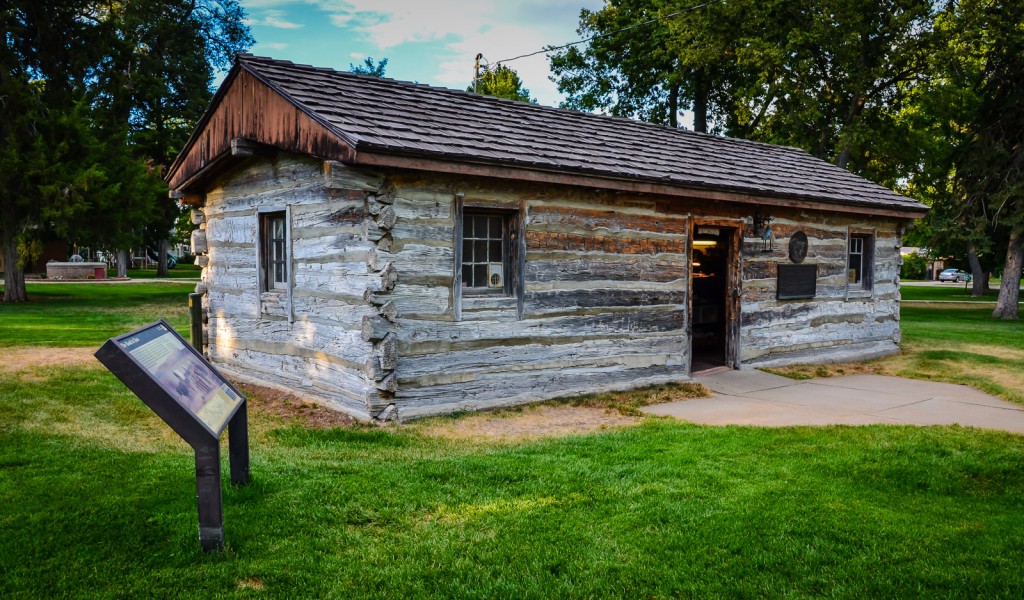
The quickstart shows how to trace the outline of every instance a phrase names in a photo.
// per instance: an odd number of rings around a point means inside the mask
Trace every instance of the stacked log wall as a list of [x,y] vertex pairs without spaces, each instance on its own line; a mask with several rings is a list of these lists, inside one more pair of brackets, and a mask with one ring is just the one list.
[[[378,174],[338,164],[291,157],[252,162],[207,193],[198,243],[208,245],[202,288],[208,289],[209,355],[220,365],[247,378],[305,392],[337,408],[372,418],[409,418],[454,411],[482,409],[567,395],[622,389],[689,378],[688,233],[701,219],[724,218],[739,225],[755,208],[551,186],[394,171]],[[869,346],[894,351],[899,338],[898,220],[779,208],[774,215],[775,250],[761,253],[761,240],[747,236],[741,249],[740,360],[745,364],[806,360],[800,353]],[[517,219],[519,256],[513,297],[482,297],[456,291],[456,222],[460,207],[506,210]],[[286,294],[258,291],[257,210],[282,210],[290,204],[293,269],[291,307]],[[788,238],[799,229],[808,235],[807,263],[818,265],[816,297],[804,300],[776,300],[777,265],[788,263]],[[869,292],[850,292],[846,283],[847,241],[850,229],[874,232],[873,285]]]
[[[480,181],[396,176],[392,178],[396,222],[391,231],[394,243],[385,260],[392,261],[400,277],[391,294],[398,312],[393,328],[398,345],[396,407],[402,417],[487,408],[574,394],[627,388],[688,378],[688,358],[686,331],[688,216],[661,213],[653,201],[551,186],[488,184]],[[484,297],[455,293],[455,220],[459,201],[466,208],[504,209],[520,221],[526,247],[519,289],[522,297]]]
[[[368,200],[381,181],[370,174],[361,174],[355,179],[333,177],[322,161],[286,155],[275,158],[252,160],[208,190],[197,220],[202,221],[206,255],[200,259],[207,317],[208,354],[212,361],[231,375],[260,384],[292,391],[302,390],[327,405],[364,418],[373,417],[371,406],[379,405],[374,346],[361,337],[362,318],[377,311],[365,298],[367,291],[381,289],[381,273],[370,264],[376,245],[367,239]],[[259,216],[261,211],[288,211],[291,241],[291,294],[286,290],[261,291],[258,242]]]
[[[833,356],[843,360],[872,357],[897,352],[900,339],[899,316],[900,220],[881,217],[855,216],[820,212],[779,210],[771,224],[775,237],[774,250],[766,253],[761,250],[763,243],[760,238],[746,238],[742,255],[741,330],[741,361],[749,365],[829,361]],[[817,264],[816,294],[813,299],[776,300],[778,264],[792,264],[788,254],[789,239],[795,231],[802,231],[808,236],[808,252],[803,264]],[[871,290],[850,289],[847,282],[848,242],[850,231],[870,232],[874,235]]]

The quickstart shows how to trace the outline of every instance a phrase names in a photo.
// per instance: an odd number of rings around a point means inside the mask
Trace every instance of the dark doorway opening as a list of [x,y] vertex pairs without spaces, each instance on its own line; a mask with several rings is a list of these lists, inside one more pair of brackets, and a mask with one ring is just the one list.
[[717,367],[728,365],[728,342],[729,328],[728,291],[730,287],[730,276],[729,261],[732,253],[733,228],[697,225],[694,229],[691,258],[692,308],[692,354],[691,373]]

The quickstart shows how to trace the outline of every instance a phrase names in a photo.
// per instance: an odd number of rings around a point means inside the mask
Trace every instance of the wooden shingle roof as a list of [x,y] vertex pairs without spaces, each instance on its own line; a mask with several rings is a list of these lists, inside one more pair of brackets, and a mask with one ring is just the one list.
[[440,164],[482,165],[514,171],[570,174],[605,181],[635,182],[669,188],[718,191],[757,197],[789,199],[904,213],[924,213],[928,207],[798,149],[693,132],[625,119],[559,109],[418,84],[365,76],[242,54],[234,68],[249,73],[343,142],[352,151],[341,159],[353,164],[388,164],[382,157],[405,158],[405,164],[415,167],[418,158],[422,168]]

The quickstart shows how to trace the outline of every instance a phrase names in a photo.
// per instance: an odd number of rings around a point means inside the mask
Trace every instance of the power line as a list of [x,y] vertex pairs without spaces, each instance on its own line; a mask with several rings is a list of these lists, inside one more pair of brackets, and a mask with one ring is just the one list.
[[664,16],[658,17],[613,31],[595,35],[588,38],[555,47],[549,47],[530,53],[510,58],[497,61],[497,64],[509,62],[523,58],[534,56],[540,54],[544,54],[588,42],[600,38],[609,36],[671,18],[718,3],[724,2],[726,0],[710,0],[710,1],[674,12]]

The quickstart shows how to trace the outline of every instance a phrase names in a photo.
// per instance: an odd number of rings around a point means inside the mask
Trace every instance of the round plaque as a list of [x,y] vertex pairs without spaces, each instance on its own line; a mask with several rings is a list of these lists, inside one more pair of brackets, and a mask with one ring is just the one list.
[[789,245],[789,257],[792,262],[797,263],[802,263],[806,257],[808,248],[808,239],[805,233],[801,231],[797,231],[790,236]]

